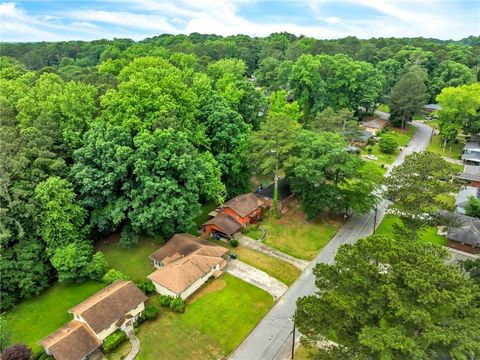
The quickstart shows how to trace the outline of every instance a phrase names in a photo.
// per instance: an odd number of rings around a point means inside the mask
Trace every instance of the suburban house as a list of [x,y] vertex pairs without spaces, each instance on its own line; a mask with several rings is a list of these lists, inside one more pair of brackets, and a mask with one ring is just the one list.
[[[294,200],[294,196],[292,192],[289,184],[286,179],[278,179],[278,199],[277,210],[281,211],[286,208],[289,203]],[[259,189],[256,194],[264,203],[266,207],[270,209],[273,207],[274,182],[267,187],[263,189]]]
[[463,173],[458,176],[459,179],[468,182],[471,187],[480,187],[480,166],[469,165],[465,165],[465,169],[464,169]]
[[480,165],[480,142],[476,141],[470,141],[465,144],[461,158],[465,164],[472,165]]
[[261,219],[262,211],[264,204],[262,200],[252,193],[248,193],[239,195],[225,203],[218,211],[216,216],[203,224],[203,232],[205,235],[209,235],[213,233],[217,233],[223,237],[230,237],[244,226],[257,222]]
[[465,208],[468,203],[469,198],[472,197],[476,198],[480,198],[480,187],[475,187],[467,186],[466,188],[462,190],[457,194],[455,204],[457,213],[462,214],[466,214]]
[[44,347],[46,353],[53,356],[57,360],[78,360],[85,359],[97,349],[109,335],[118,329],[125,331],[133,330],[133,323],[144,311],[144,303],[147,298],[131,281],[118,280],[67,311],[73,315],[74,319],[41,341],[40,345]]
[[440,213],[452,223],[448,228],[447,234],[448,246],[461,251],[473,254],[480,254],[480,219],[460,214],[453,214],[447,211],[443,211]]
[[162,247],[152,254],[150,258],[157,269],[147,277],[153,282],[157,293],[186,299],[205,283],[212,276],[218,277],[221,274],[227,263],[225,256],[229,249],[214,244],[189,234],[176,234]]
[[433,113],[431,112],[442,110],[442,109],[441,105],[437,104],[428,104],[424,106],[424,108],[425,112],[429,113]]
[[390,121],[385,119],[370,117],[361,122],[361,124],[365,129],[365,131],[367,131],[372,134],[375,135],[385,127],[390,125]]
[[230,215],[218,215],[203,224],[203,234],[208,235],[216,233],[225,238],[230,238],[234,234],[242,229],[243,225],[237,221]]
[[248,193],[239,195],[228,201],[223,205],[219,211],[219,215],[229,215],[235,219],[235,220],[243,225],[247,225],[255,222],[261,219],[262,209],[263,203],[256,195],[252,193]]

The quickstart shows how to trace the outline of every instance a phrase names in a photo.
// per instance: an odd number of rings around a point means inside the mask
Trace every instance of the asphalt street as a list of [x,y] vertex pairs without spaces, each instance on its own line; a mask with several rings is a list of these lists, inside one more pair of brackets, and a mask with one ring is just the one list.
[[[228,359],[243,360],[277,360],[290,359],[291,354],[293,322],[292,317],[295,311],[297,298],[315,293],[315,288],[312,270],[317,263],[332,263],[338,249],[341,245],[354,242],[373,233],[374,210],[370,212],[360,216],[353,216],[343,225],[332,239],[320,252],[289,289],[251,333],[232,354]],[[419,129],[408,145],[403,150],[392,166],[397,166],[402,163],[406,155],[425,150],[429,143],[432,132],[431,127],[419,122],[413,124]],[[386,201],[382,201],[378,206],[377,223],[381,221],[384,215],[387,205]],[[299,340],[298,332],[295,341]]]

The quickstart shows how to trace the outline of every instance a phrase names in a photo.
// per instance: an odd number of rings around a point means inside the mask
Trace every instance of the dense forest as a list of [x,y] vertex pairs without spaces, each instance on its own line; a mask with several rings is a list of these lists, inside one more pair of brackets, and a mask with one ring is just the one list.
[[285,170],[308,218],[314,218],[323,212],[367,211],[377,201],[371,192],[381,175],[365,167],[361,159],[344,151],[348,140],[358,129],[357,121],[366,113],[372,113],[379,102],[389,103],[394,122],[404,126],[425,103],[439,101],[446,110],[440,115],[441,133],[445,141],[454,141],[457,132],[478,133],[480,129],[479,109],[480,37],[470,37],[457,42],[422,38],[406,39],[385,38],[362,40],[352,37],[336,40],[320,40],[278,32],[265,38],[242,36],[223,37],[212,35],[162,35],[138,42],[122,39],[82,42],[1,44],[0,73],[1,146],[0,167],[2,308],[7,309],[19,301],[36,295],[53,281],[74,281],[81,278],[98,279],[107,268],[102,254],[94,252],[94,240],[119,231],[123,246],[134,246],[141,234],[158,235],[167,238],[176,232],[189,230],[203,203],[218,203],[251,189],[252,174],[270,175],[279,167]]

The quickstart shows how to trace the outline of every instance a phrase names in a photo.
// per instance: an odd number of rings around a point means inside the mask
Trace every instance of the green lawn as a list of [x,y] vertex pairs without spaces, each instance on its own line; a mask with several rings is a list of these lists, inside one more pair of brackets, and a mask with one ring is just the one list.
[[441,155],[447,157],[457,160],[461,158],[461,156],[464,145],[462,142],[455,144],[448,144],[444,149],[441,143],[439,135],[434,135],[431,142],[428,147],[427,150]]
[[[141,343],[140,352],[136,359],[141,360],[153,360],[162,359],[169,360],[180,359],[215,360],[229,355],[248,334],[269,310],[273,304],[273,299],[268,293],[225,273],[219,278],[212,281],[195,294],[191,303],[187,304],[185,314],[177,314],[162,308],[159,316],[156,320],[144,323],[138,329],[137,335]],[[130,349],[129,343],[123,345],[107,358],[114,360],[121,359]],[[150,302],[156,303],[156,299]]]
[[286,285],[290,286],[301,275],[301,271],[291,264],[276,258],[248,248],[241,245],[235,248],[232,247],[224,241],[220,240],[208,239],[212,242],[230,249],[230,251],[238,255],[238,259],[258,269],[263,271],[284,283]]
[[214,203],[208,203],[201,206],[201,213],[194,220],[194,226],[187,232],[193,235],[198,236],[199,234],[198,230],[201,226],[205,222],[210,219],[209,213],[216,209],[218,205]]
[[293,360],[308,360],[311,353],[312,354],[315,350],[316,349],[309,348],[302,344],[301,343],[295,351]]
[[301,259],[312,260],[317,254],[331,239],[341,224],[337,223],[318,220],[314,222],[308,222],[304,219],[304,215],[298,207],[293,207],[278,220],[272,216],[267,216],[262,222],[262,226],[268,231],[268,235],[264,242],[268,245],[273,247],[287,254]]
[[67,310],[81,302],[105,286],[104,284],[92,281],[88,281],[80,284],[56,284],[32,299],[27,300],[17,305],[11,310],[5,313],[5,319],[7,323],[6,329],[12,333],[11,343],[24,343],[31,347],[33,351],[38,351],[42,348],[36,343],[72,319],[72,315],[68,314]]
[[[445,237],[437,234],[437,229],[434,227],[428,227],[422,231],[419,236],[420,241],[425,242],[442,245],[446,245],[447,241]],[[376,233],[379,234],[389,235],[393,233],[393,224],[402,224],[399,218],[395,216],[390,215],[386,215],[383,220],[378,226]]]
[[241,246],[241,245],[236,248],[232,247],[224,241],[220,240],[208,239],[214,243],[226,247],[232,252],[237,253],[238,259],[256,268],[265,272],[289,286],[297,279],[301,272],[298,268],[284,261],[267,255],[246,247]]
[[103,252],[108,263],[108,267],[118,270],[130,277],[131,280],[140,280],[145,278],[148,274],[152,273],[154,269],[149,260],[149,256],[161,246],[148,239],[142,239],[133,248],[129,249],[122,248],[117,242],[109,242],[103,243],[97,246],[98,250]]
[[[400,148],[401,147],[405,147],[417,131],[417,128],[410,124],[409,124],[406,131],[398,128],[390,128],[388,133],[395,138]],[[398,156],[401,150],[397,150],[394,154],[386,154],[381,151],[377,142],[377,144],[369,146],[372,149],[371,154],[376,156],[379,159],[374,162],[380,165],[391,165],[395,160]],[[365,147],[362,151],[362,155],[367,155],[368,153]],[[367,160],[368,162],[372,162],[371,160]]]
[[246,227],[243,231],[244,235],[251,238],[256,240],[260,239],[263,234],[263,232],[259,229],[258,228],[254,230],[249,227]]
[[382,112],[389,113],[390,113],[390,109],[388,105],[386,104],[380,104],[377,108],[377,110]]

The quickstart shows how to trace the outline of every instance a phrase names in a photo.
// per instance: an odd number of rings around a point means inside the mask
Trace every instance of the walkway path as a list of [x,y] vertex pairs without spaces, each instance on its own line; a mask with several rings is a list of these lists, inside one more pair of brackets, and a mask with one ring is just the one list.
[[[370,235],[373,230],[374,211],[370,212],[361,216],[353,216],[343,225],[332,239],[320,252],[317,256],[270,311],[229,358],[233,360],[257,360],[290,359],[293,323],[292,319],[296,306],[297,299],[303,296],[313,294],[317,291],[314,281],[313,269],[317,263],[332,263],[340,245],[354,243],[359,239]],[[424,150],[428,145],[431,133],[431,127],[418,122],[413,123],[419,129],[406,148],[405,147],[393,165],[398,166],[402,162],[406,155]],[[380,223],[384,215],[387,205],[386,201],[382,201],[378,208],[377,222]],[[296,342],[301,338],[297,331]]]
[[296,258],[292,256],[286,254],[263,243],[261,241],[252,239],[240,233],[239,233],[236,238],[242,246],[244,246],[263,253],[270,256],[274,257],[291,264],[299,269],[303,271],[309,264],[309,261],[304,260]]
[[279,298],[287,291],[288,287],[283,283],[264,272],[258,269],[238,260],[230,260],[225,270],[226,272],[270,293],[275,299]]
[[124,359],[125,360],[133,360],[136,356],[138,353],[140,349],[140,343],[139,339],[135,336],[133,329],[132,329],[127,332],[126,333],[132,345],[132,347],[129,353]]

